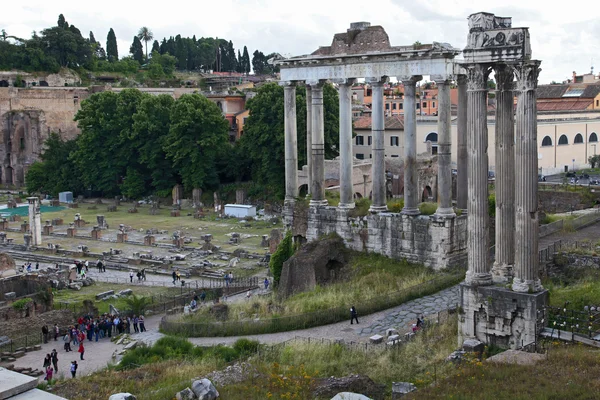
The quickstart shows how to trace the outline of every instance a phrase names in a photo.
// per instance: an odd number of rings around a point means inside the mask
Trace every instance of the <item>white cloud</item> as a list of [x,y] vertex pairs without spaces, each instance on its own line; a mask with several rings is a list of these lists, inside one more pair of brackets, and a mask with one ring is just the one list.
[[[587,0],[577,2],[576,9],[567,6],[555,7],[552,2],[537,0],[504,0],[501,6],[472,6],[473,2],[461,0],[431,0],[424,2],[401,0],[379,0],[372,2],[361,0],[256,0],[182,1],[159,4],[109,0],[93,3],[69,0],[31,0],[25,4],[16,1],[3,4],[3,11],[0,15],[0,27],[15,36],[30,37],[31,33],[55,25],[59,14],[63,13],[69,23],[76,25],[84,35],[93,30],[97,40],[105,44],[109,28],[113,28],[117,36],[120,56],[127,55],[133,37],[141,26],[147,26],[153,30],[156,39],[177,35],[188,36],[215,36],[232,40],[236,49],[247,45],[251,54],[256,48],[266,53],[275,51],[283,54],[296,55],[310,53],[319,46],[329,45],[334,33],[345,31],[352,21],[365,21],[384,26],[393,45],[411,44],[418,40],[423,43],[434,41],[447,42],[459,48],[464,47],[467,35],[467,15],[484,10],[503,16],[513,17],[513,26],[529,26],[534,57],[543,61],[540,82],[561,81],[571,76],[573,69],[579,73],[589,72],[592,59],[600,50],[596,37],[600,34],[600,23],[596,22],[600,13],[594,2]],[[594,61],[600,66],[600,58]]]

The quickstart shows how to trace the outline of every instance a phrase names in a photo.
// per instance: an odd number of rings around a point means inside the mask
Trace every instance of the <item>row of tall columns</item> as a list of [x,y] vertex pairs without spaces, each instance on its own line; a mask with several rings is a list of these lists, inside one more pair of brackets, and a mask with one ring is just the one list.
[[387,211],[386,198],[385,163],[385,152],[384,133],[385,129],[384,110],[384,97],[383,86],[385,81],[378,78],[371,78],[366,80],[372,86],[372,119],[371,123],[372,133],[372,203],[369,210],[374,213],[379,212]]
[[461,210],[465,213],[467,212],[467,198],[468,200],[467,181],[468,155],[467,148],[467,105],[468,101],[467,88],[467,78],[464,74],[457,77],[458,94],[457,123],[457,208]]
[[285,164],[285,190],[285,202],[293,202],[298,195],[297,168],[298,161],[297,152],[296,96],[296,87],[294,83],[289,83],[284,85],[284,123],[285,133],[284,142]]
[[450,81],[445,80],[435,81],[438,88],[438,153],[437,157],[438,165],[438,194],[439,204],[435,214],[442,217],[453,217],[456,215],[452,205],[452,182],[451,159],[451,109],[450,86]]
[[351,87],[355,80],[351,79],[345,79],[339,82],[339,143],[340,165],[340,201],[338,207],[343,208],[354,208],[352,172],[353,164],[352,139],[352,98]]
[[[492,65],[474,64],[465,65],[468,74],[467,125],[468,163],[468,269],[465,283],[473,285],[488,285],[494,282],[512,282],[512,290],[519,292],[534,292],[542,290],[538,268],[538,242],[539,238],[537,180],[537,125],[536,90],[540,61],[532,61],[517,65],[494,65],[498,89],[497,93],[496,138],[496,224],[495,263],[490,272],[489,251],[488,177],[487,82]],[[513,80],[515,76],[516,80],[517,107],[515,125],[513,121]]]
[[323,82],[307,82],[311,87],[312,94],[311,105],[311,128],[312,140],[311,147],[312,181],[310,182],[311,188],[311,195],[310,206],[320,206],[327,205],[327,201],[325,197],[324,152],[324,118],[323,95]]
[[404,205],[402,213],[409,215],[416,215],[420,213],[418,206],[418,180],[416,142],[416,83],[422,79],[422,76],[411,76],[402,79],[404,90],[404,134],[405,138],[404,183]]

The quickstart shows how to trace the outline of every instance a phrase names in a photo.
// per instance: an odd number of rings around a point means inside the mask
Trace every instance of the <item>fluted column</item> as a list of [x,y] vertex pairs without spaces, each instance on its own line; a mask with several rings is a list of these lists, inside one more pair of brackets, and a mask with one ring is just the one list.
[[312,110],[312,90],[311,86],[307,84],[306,87],[306,154],[308,177],[308,187],[307,194],[311,194],[312,188],[313,173],[312,170]]
[[298,162],[297,153],[297,134],[296,111],[296,87],[294,82],[284,82],[284,110],[285,144],[284,148],[285,156],[285,185],[286,190],[285,197],[286,202],[292,201],[293,202],[298,195],[297,172],[297,166]]
[[451,111],[450,88],[450,82],[446,80],[437,80],[436,83],[438,90],[438,153],[437,157],[438,163],[438,196],[439,204],[435,214],[442,217],[453,217],[456,215],[452,206],[452,181],[451,158]]
[[467,211],[467,206],[468,192],[467,188],[468,164],[467,139],[467,105],[468,101],[467,88],[467,77],[464,75],[459,75],[457,79],[458,90],[457,141],[457,186],[456,190],[457,194],[457,208],[462,210],[465,214]]
[[514,142],[514,97],[513,86],[514,75],[511,67],[504,65],[497,65],[495,69],[495,78],[497,86],[496,97],[497,106],[496,115],[495,155],[496,162],[495,177],[496,198],[495,225],[495,261],[491,271],[494,282],[503,283],[508,282],[512,279],[515,254],[515,240],[514,236],[515,228],[515,165]]
[[534,292],[542,290],[538,268],[539,261],[538,248],[539,232],[538,209],[538,163],[536,90],[539,72],[540,61],[529,61],[515,67],[517,101],[516,120],[516,187],[515,205],[516,235],[515,274],[512,285],[513,291],[524,292]]
[[404,205],[402,214],[415,215],[421,214],[418,208],[418,197],[419,193],[417,168],[416,145],[416,83],[422,79],[422,76],[412,76],[400,78],[404,87],[404,130],[405,142],[404,179]]
[[369,211],[373,213],[387,211],[386,198],[385,164],[384,121],[384,104],[383,83],[386,81],[379,78],[367,78],[366,81],[371,83],[372,91],[372,121],[371,123],[372,133],[372,202]]
[[488,202],[488,159],[487,98],[487,80],[489,75],[488,66],[479,64],[465,65],[468,75],[467,137],[468,155],[468,267],[465,280],[467,284],[476,285],[487,285],[493,283],[489,269],[489,225]]
[[354,79],[344,79],[339,82],[339,143],[340,165],[340,201],[338,207],[343,208],[354,208],[353,193],[352,170],[353,166],[352,141],[352,96],[351,89]]
[[322,206],[328,204],[325,197],[324,160],[324,119],[323,96],[323,82],[310,82],[312,89],[311,117],[312,123],[312,150],[311,154],[312,158],[312,168],[313,176],[312,182],[310,206]]

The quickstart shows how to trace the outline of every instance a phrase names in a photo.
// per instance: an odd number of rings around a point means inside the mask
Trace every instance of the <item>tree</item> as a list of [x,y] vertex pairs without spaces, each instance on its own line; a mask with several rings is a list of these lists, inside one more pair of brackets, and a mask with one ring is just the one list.
[[[283,88],[275,83],[269,83],[260,87],[255,97],[249,100],[247,104],[250,114],[244,128],[244,134],[240,141],[241,150],[240,157],[245,157],[245,163],[251,170],[252,179],[257,183],[266,185],[276,197],[283,198],[285,190],[284,161],[284,111]],[[325,159],[337,157],[339,145],[339,106],[337,90],[330,85],[324,85],[324,89],[325,135]],[[306,96],[304,87],[298,87],[296,92],[297,116],[298,148],[299,168],[306,163]]]
[[252,68],[254,72],[254,74],[258,75],[262,74],[267,73],[267,60],[265,56],[262,52],[256,50],[253,54],[252,63]]
[[155,40],[152,47],[151,52],[152,53],[156,51],[156,52],[160,52],[160,45],[158,41],[156,40]]
[[134,36],[132,46],[131,44],[130,51],[131,56],[132,55],[133,59],[137,61],[141,64],[143,64],[144,60],[143,47],[141,42],[138,36]]
[[273,276],[274,284],[278,285],[279,283],[284,263],[291,257],[292,257],[294,253],[291,230],[288,230],[285,236],[278,246],[276,250],[272,256],[269,263],[269,267]]
[[144,26],[145,27],[140,28],[137,35],[138,39],[145,42],[146,57],[146,61],[148,59],[148,55],[147,44],[148,42],[153,40],[153,33],[149,28]]
[[243,72],[247,74],[249,74],[250,70],[250,59],[248,51],[246,46],[244,46],[243,53],[243,58],[244,68]]
[[66,21],[64,15],[62,14],[60,14],[58,18],[57,25],[59,27],[64,29],[66,25]]
[[111,27],[107,36],[107,40],[106,51],[108,59],[109,62],[113,62],[118,61],[118,52],[117,41],[116,36],[113,29]]
[[592,169],[596,167],[597,164],[600,164],[600,155],[594,155],[589,157],[588,156],[588,161],[591,166]]
[[137,296],[135,294],[124,298],[124,302],[129,312],[134,315],[141,315],[145,314],[146,310],[151,303],[150,298],[143,296]]
[[239,49],[238,48],[237,55],[237,66],[236,71],[239,73],[243,73],[244,71],[244,62],[241,54]]
[[218,185],[218,177],[215,165],[215,161],[220,153],[227,149],[227,144],[229,124],[215,103],[200,95],[194,94],[187,94],[180,97],[173,106],[170,116],[171,121],[169,133],[165,140],[164,149],[168,158],[172,160],[174,169],[178,169],[184,186],[188,191],[194,188],[211,189]]

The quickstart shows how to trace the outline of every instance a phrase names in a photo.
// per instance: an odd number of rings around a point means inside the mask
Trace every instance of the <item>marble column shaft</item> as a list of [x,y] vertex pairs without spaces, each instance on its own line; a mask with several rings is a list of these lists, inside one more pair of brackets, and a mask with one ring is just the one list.
[[467,105],[468,101],[467,86],[467,77],[464,75],[459,75],[457,79],[458,93],[457,138],[457,208],[462,210],[466,214],[467,208],[468,191],[467,189],[468,163],[467,140]]
[[404,144],[405,148],[404,173],[404,206],[402,214],[415,215],[421,214],[418,208],[418,197],[419,193],[418,180],[416,142],[416,83],[422,79],[422,76],[410,76],[412,77],[401,78],[404,88],[404,130],[405,140]]
[[468,285],[487,285],[493,283],[489,269],[489,225],[488,202],[488,162],[487,91],[488,67],[480,64],[465,65],[468,73],[468,109],[467,123],[468,169],[468,269],[465,280]]
[[353,193],[352,170],[353,166],[352,141],[352,94],[351,89],[353,80],[348,80],[339,84],[339,143],[340,165],[340,201],[338,207],[343,208],[354,208]]
[[317,84],[311,84],[312,90],[312,101],[311,106],[312,110],[311,114],[312,120],[312,169],[313,173],[310,206],[318,206],[327,205],[327,201],[325,197],[324,160],[324,119],[323,96],[323,87],[321,82]]
[[500,283],[508,282],[512,279],[515,254],[515,210],[514,206],[515,198],[515,167],[514,138],[514,102],[513,81],[514,75],[511,67],[500,65],[495,68],[495,78],[497,86],[496,97],[497,106],[496,115],[495,155],[496,162],[495,175],[496,208],[495,221],[495,261],[492,270],[493,281]]
[[369,212],[378,212],[387,211],[386,198],[385,162],[384,123],[384,105],[383,82],[377,78],[371,80],[372,90],[372,120],[371,124],[372,132],[372,202]]
[[515,208],[516,235],[515,274],[512,287],[514,291],[523,292],[534,292],[542,290],[538,269],[539,259],[538,251],[539,233],[538,208],[538,163],[536,90],[540,61],[530,61],[515,67],[515,73],[517,80],[516,143],[516,185]]
[[452,182],[451,159],[451,112],[450,85],[450,81],[440,81],[436,83],[438,90],[438,153],[437,157],[438,163],[438,194],[439,204],[435,215],[446,217],[454,217],[455,215],[452,205]]
[[284,109],[285,145],[284,149],[285,155],[285,178],[286,192],[285,197],[286,201],[293,201],[298,195],[297,166],[298,162],[297,151],[297,132],[296,109],[296,87],[294,83],[289,83],[284,85]]
[[306,85],[306,154],[308,177],[308,188],[307,193],[311,195],[313,174],[312,169],[312,103],[312,89],[310,85]]

